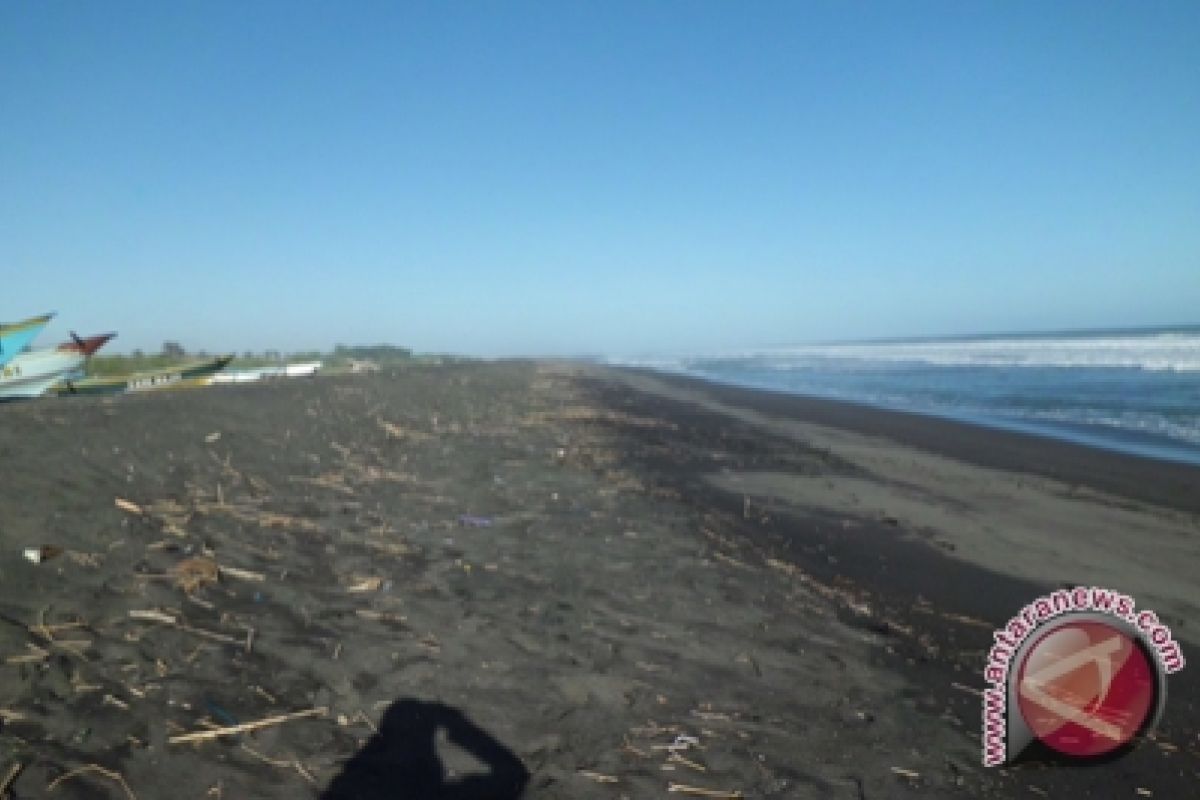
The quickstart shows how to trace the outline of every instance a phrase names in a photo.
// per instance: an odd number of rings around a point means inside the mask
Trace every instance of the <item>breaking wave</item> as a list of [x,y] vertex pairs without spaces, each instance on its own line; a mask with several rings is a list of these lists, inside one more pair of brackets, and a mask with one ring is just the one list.
[[811,345],[610,361],[766,389],[821,396],[1029,430],[1046,436],[1079,440],[1109,448],[1200,463],[1200,328],[1171,331],[1080,335],[1038,335]]
[[666,358],[622,359],[621,362],[663,369],[690,369],[714,362],[753,361],[757,367],[783,370],[821,368],[863,368],[871,365],[920,364],[949,367],[960,366],[1017,368],[1030,367],[1136,369],[1152,371],[1200,372],[1200,332],[1173,332],[1167,333],[1087,337],[1009,337],[831,344],[767,348]]

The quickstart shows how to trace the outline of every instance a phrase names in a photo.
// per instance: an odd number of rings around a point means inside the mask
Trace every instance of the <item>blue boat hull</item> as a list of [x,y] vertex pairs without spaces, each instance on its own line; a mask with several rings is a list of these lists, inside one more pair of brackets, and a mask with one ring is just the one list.
[[37,336],[50,321],[53,315],[44,315],[18,323],[6,325],[0,325],[0,368],[5,365],[24,350]]

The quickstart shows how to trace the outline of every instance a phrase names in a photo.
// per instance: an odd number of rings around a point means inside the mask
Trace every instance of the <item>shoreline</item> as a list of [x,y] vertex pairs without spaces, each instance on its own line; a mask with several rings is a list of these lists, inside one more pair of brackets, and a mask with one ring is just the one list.
[[[908,537],[885,536],[867,543],[859,558],[869,560],[871,547],[897,545],[905,552],[907,591],[915,595],[921,585],[920,564],[925,557],[952,555],[945,579],[957,584],[952,564],[965,562],[1017,581],[1025,589],[1112,583],[1111,587],[1156,603],[1176,627],[1177,636],[1199,641],[1200,594],[1188,575],[1200,573],[1200,550],[1189,543],[1200,539],[1200,468],[1109,452],[1061,441],[936,418],[802,396],[733,387],[687,377],[657,375],[635,370],[597,375],[633,389],[668,415],[696,415],[715,425],[724,420],[749,427],[752,435],[770,438],[776,450],[794,446],[823,455],[841,456],[821,480],[799,474],[786,464],[772,469],[769,462],[731,479],[715,471],[691,476],[699,490],[756,496],[811,520],[853,517],[863,524],[911,530]],[[994,596],[979,599],[962,590],[954,600],[999,623],[1007,620]],[[1020,608],[1013,593],[1008,604],[1014,613]]]
[[1200,468],[1200,444],[1179,441],[1166,437],[1118,428],[1067,422],[1058,423],[943,411],[900,408],[857,399],[797,391],[760,384],[731,380],[679,370],[629,365],[604,364],[604,368],[652,373],[660,376],[700,382],[748,392],[780,395],[849,406],[868,410],[923,417],[1077,445],[1105,452]]
[[[655,377],[684,388],[703,391],[727,403],[760,412],[892,439],[896,442],[985,466],[1033,473],[1200,515],[1200,463],[1139,453],[990,423],[924,412],[900,410],[853,401],[731,383],[700,376],[635,367],[607,366],[603,369]],[[1154,472],[1154,484],[1142,478],[1147,471]]]

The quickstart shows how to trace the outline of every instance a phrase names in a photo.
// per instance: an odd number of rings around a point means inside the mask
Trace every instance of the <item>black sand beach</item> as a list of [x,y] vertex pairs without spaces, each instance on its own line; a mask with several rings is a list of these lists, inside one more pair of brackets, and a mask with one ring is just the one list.
[[[1043,591],[1068,583],[1111,585],[1159,612],[1191,655],[1200,605],[1200,470],[931,419],[590,366],[511,362],[413,367],[396,372],[93,400],[83,398],[0,407],[0,773],[13,797],[517,797],[598,798],[687,796],[689,788],[750,798],[1030,797],[1192,797],[1200,774],[1200,679],[1192,665],[1170,678],[1167,710],[1158,735],[1118,762],[1080,769],[1034,763],[993,771],[979,766],[980,675],[992,630]],[[21,550],[45,545],[50,559],[34,565]]]

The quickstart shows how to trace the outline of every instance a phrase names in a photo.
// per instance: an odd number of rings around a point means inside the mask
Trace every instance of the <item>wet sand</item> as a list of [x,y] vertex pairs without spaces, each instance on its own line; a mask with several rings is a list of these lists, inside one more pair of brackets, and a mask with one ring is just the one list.
[[[1188,797],[1200,775],[1195,668],[1173,675],[1160,736],[1118,762],[1082,770],[1034,764],[997,771],[979,767],[979,687],[990,631],[1042,590],[1066,583],[1096,583],[1127,591],[1170,623],[1188,655],[1200,604],[1197,499],[1200,471],[948,423],[595,367],[515,362],[411,368],[397,372],[94,400],[83,398],[0,407],[0,715],[0,780],[16,763],[15,797],[383,797],[457,796],[599,798],[667,796],[672,783],[757,797],[1090,797]],[[295,714],[253,732],[172,743],[172,738]],[[35,566],[20,551],[42,544],[63,551]]]

